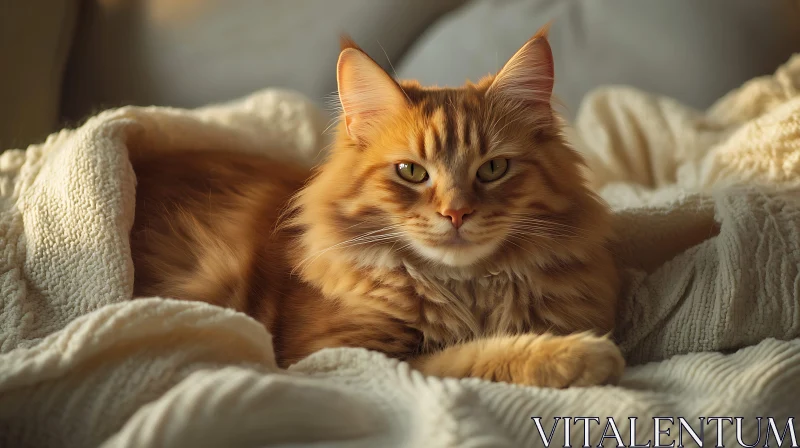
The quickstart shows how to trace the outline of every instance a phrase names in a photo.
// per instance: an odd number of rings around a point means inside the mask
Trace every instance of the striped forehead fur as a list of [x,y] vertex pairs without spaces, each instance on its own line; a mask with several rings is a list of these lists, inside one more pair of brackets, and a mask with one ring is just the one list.
[[456,152],[459,148],[477,150],[481,156],[486,155],[489,147],[488,136],[483,124],[487,117],[487,106],[485,96],[487,81],[484,86],[469,85],[464,88],[457,89],[421,88],[417,83],[400,83],[410,103],[410,107],[416,111],[415,118],[421,125],[411,139],[414,148],[419,157],[424,159],[431,158],[438,154],[444,155]]

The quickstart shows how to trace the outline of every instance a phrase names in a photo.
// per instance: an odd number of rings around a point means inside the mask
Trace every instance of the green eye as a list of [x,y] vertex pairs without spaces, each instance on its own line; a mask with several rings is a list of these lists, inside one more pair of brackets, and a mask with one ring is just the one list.
[[423,167],[417,164],[409,162],[401,162],[396,165],[397,174],[403,179],[412,183],[421,183],[428,179],[428,173]]
[[508,159],[498,158],[489,161],[480,166],[476,174],[478,179],[483,182],[491,182],[499,179],[507,172],[509,163]]

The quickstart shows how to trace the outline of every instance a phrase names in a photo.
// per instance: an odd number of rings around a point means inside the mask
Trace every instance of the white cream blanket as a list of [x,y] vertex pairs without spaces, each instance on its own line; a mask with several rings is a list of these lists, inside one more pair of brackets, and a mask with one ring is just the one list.
[[[800,186],[800,55],[771,76],[751,81],[703,114],[666,99],[619,87],[601,91],[588,98],[577,120],[574,139],[589,158],[597,186],[618,212],[621,241],[615,248],[626,277],[618,337],[631,365],[620,386],[559,391],[480,382],[427,378],[382,355],[359,349],[323,350],[284,372],[275,367],[269,334],[258,323],[241,314],[203,304],[151,298],[130,302],[133,273],[127,240],[134,213],[135,179],[127,158],[129,153],[187,148],[220,148],[233,151],[275,150],[277,155],[311,162],[325,144],[321,132],[325,124],[317,109],[295,94],[269,90],[234,103],[191,111],[156,108],[125,108],[101,113],[76,130],[66,130],[25,151],[9,150],[0,157],[0,446],[136,447],[267,446],[418,447],[540,446],[558,417],[599,417],[589,421],[589,442],[596,447],[611,416],[624,444],[630,443],[631,419],[640,444],[653,439],[654,417],[684,417],[699,434],[700,417],[742,417],[744,442],[755,442],[759,417],[773,417],[780,434],[788,418],[800,412],[800,198],[793,189]],[[584,420],[570,420],[571,445],[584,445]],[[735,444],[735,425],[722,421],[725,443]],[[706,447],[716,443],[715,422],[703,431]],[[558,420],[552,444],[564,445],[564,422]],[[676,440],[678,422],[658,424],[673,431],[661,443]],[[763,421],[760,447],[770,425]],[[542,433],[530,417],[541,417]],[[694,442],[684,431],[684,444]]]

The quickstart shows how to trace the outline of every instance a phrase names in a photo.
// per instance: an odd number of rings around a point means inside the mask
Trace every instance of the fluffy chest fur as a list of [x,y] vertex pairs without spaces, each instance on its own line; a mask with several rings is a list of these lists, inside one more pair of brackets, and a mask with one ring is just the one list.
[[[357,314],[367,313],[400,323],[421,333],[421,350],[426,352],[457,343],[485,336],[516,334],[531,332],[549,332],[561,334],[591,329],[609,330],[613,324],[615,285],[611,275],[597,263],[589,264],[573,259],[573,263],[561,262],[561,273],[530,263],[512,268],[483,269],[479,271],[444,269],[407,263],[389,268],[354,267],[348,263],[318,262],[306,274],[317,273],[312,281],[324,294],[327,300],[338,304],[341,309]],[[584,292],[592,289],[597,293],[591,296]],[[564,275],[572,277],[564,284]]]
[[541,292],[536,290],[535,285],[530,284],[530,279],[517,277],[507,272],[489,273],[468,278],[449,278],[413,268],[407,268],[408,282],[416,293],[420,295],[419,306],[420,310],[418,322],[415,323],[423,333],[425,345],[443,346],[481,336],[501,334],[514,334],[528,331],[541,320],[536,312],[536,305],[543,302]]

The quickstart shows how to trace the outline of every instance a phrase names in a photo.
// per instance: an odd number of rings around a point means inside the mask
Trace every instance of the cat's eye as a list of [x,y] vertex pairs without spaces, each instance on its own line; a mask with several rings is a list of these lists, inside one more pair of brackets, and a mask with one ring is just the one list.
[[507,172],[509,163],[508,159],[501,158],[497,158],[489,161],[480,166],[476,174],[478,179],[483,182],[491,182],[500,179]]
[[396,165],[397,174],[403,179],[412,183],[421,183],[428,179],[429,176],[425,168],[418,164],[410,162],[401,162]]

